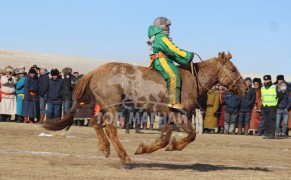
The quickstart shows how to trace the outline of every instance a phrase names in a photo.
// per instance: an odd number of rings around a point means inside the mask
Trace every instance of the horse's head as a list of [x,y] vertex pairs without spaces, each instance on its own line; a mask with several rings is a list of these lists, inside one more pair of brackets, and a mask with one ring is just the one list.
[[218,75],[218,81],[225,87],[230,91],[231,91],[240,96],[244,96],[245,95],[248,88],[245,82],[237,68],[234,65],[230,60],[232,57],[232,56],[228,51],[228,55],[223,52],[221,53],[219,52],[217,60],[219,70]]

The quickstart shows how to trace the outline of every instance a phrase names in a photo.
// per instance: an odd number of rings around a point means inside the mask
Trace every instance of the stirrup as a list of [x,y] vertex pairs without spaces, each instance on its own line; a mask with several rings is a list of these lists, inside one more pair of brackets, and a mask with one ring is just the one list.
[[171,106],[168,106],[175,109],[183,110],[184,108],[184,106],[182,104],[178,103],[174,104],[171,104]]

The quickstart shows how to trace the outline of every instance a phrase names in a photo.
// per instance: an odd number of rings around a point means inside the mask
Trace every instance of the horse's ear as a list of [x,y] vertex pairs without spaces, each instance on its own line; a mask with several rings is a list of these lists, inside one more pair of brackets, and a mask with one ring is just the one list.
[[226,54],[226,59],[229,60],[232,58],[232,55],[229,51],[227,55]]
[[225,52],[222,52],[221,54],[221,58],[224,59],[225,59]]

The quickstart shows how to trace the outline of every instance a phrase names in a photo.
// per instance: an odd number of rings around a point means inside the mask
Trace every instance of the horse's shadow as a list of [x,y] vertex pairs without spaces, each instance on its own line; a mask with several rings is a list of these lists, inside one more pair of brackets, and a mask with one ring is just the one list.
[[158,169],[161,170],[190,170],[202,172],[218,171],[225,170],[230,170],[249,171],[257,171],[266,172],[270,172],[272,171],[266,168],[254,167],[236,167],[232,166],[218,165],[204,164],[198,163],[190,165],[171,164],[163,163],[149,163],[151,164],[143,163],[127,163],[129,164],[124,164],[124,168],[130,170],[138,168]]

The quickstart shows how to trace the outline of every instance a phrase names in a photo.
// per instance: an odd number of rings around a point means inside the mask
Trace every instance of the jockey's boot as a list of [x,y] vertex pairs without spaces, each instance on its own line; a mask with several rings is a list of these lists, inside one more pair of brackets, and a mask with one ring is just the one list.
[[144,132],[140,131],[140,128],[141,124],[136,124],[135,131],[135,133],[140,134],[144,134]]
[[184,106],[182,104],[178,103],[174,104],[171,105],[173,106],[169,106],[175,109],[183,110],[184,108]]
[[143,125],[143,130],[147,130],[147,122],[144,122]]

